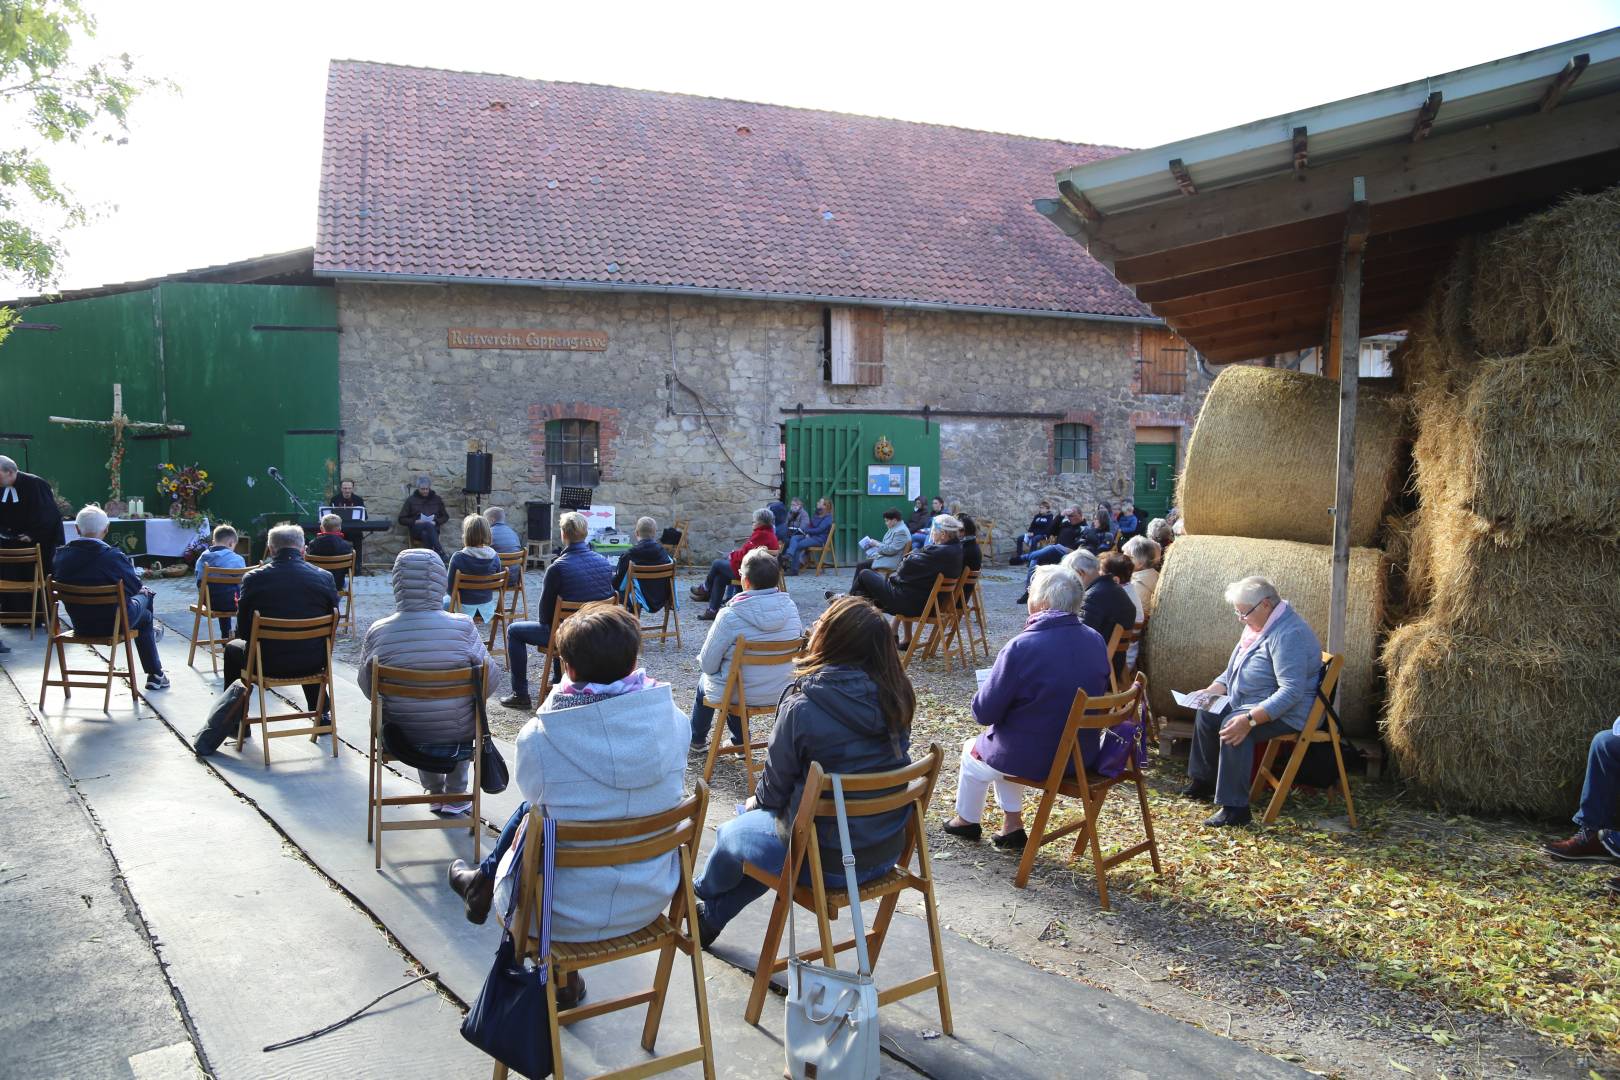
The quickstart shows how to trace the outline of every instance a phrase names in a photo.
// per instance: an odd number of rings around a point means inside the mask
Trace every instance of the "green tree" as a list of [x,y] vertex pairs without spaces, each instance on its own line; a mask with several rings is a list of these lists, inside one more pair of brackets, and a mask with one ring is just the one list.
[[[43,290],[55,281],[63,249],[60,233],[87,220],[89,209],[57,178],[43,155],[53,146],[97,140],[110,143],[126,141],[128,109],[134,100],[157,82],[136,74],[128,54],[82,63],[74,57],[76,39],[94,37],[96,22],[78,0],[0,0],[0,132],[0,238],[0,275]],[[10,312],[0,311],[0,339],[10,321]]]

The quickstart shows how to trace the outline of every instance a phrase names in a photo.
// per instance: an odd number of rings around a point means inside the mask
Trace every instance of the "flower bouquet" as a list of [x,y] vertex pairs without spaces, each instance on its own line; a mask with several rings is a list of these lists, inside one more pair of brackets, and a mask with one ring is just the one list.
[[180,467],[172,463],[166,463],[159,466],[158,493],[170,496],[169,516],[179,525],[193,529],[202,523],[202,515],[199,508],[199,500],[213,490],[214,486],[207,471],[196,464]]

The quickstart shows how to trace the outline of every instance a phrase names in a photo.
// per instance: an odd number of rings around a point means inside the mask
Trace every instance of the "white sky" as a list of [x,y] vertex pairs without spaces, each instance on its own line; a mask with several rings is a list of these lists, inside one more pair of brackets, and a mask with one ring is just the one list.
[[[135,279],[302,246],[313,243],[326,67],[330,58],[354,58],[711,95],[1134,147],[1149,146],[1502,57],[1620,24],[1620,0],[1543,0],[1537,3],[1451,0],[1242,2],[1002,2],[644,3],[639,0],[527,3],[312,0],[86,0],[101,26],[86,55],[131,52],[146,73],[174,80],[180,89],[136,102],[129,143],[58,150],[52,160],[81,197],[103,208],[97,221],[70,233],[59,285],[66,288]],[[1032,177],[1033,195],[1050,178]]]

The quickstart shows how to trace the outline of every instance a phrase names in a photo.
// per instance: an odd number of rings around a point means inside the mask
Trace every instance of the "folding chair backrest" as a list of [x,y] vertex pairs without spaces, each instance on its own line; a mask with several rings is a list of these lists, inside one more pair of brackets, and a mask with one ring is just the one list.
[[1325,713],[1330,706],[1342,671],[1344,660],[1342,656],[1324,651],[1321,655],[1322,663],[1319,683],[1312,707],[1301,734],[1307,736],[1322,727]]
[[[465,591],[485,591],[503,594],[509,586],[509,578],[505,571],[492,574],[469,574],[458,569],[453,577],[450,589],[452,600],[451,611],[461,611],[461,594]],[[498,596],[493,599],[500,600],[502,596]]]
[[[53,633],[59,631],[57,602],[71,609],[75,609],[105,607],[114,608],[106,639],[114,640],[129,632],[127,600],[122,582],[104,585],[89,586],[66,584],[47,577],[46,582],[48,611]],[[101,636],[82,634],[78,624],[84,621],[82,616],[75,618],[74,638],[80,640],[94,640]]]
[[[923,821],[944,759],[944,752],[936,743],[924,754],[906,766],[882,772],[840,775],[845,793],[845,817],[854,818],[884,814],[909,806],[914,809],[907,822],[907,839],[896,865],[907,863],[916,845],[918,824]],[[791,825],[794,849],[808,854],[815,865],[819,865],[819,843],[813,841],[816,820],[836,820],[836,806],[833,799],[830,777],[816,761],[808,773],[802,795]]]
[[255,616],[251,632],[250,653],[254,642],[311,640],[334,637],[338,615],[332,614],[306,619],[283,619],[260,615]]
[[677,568],[673,562],[656,565],[642,565],[631,562],[628,569],[628,577],[633,580],[643,581],[660,580],[674,580]]
[[746,667],[791,665],[806,644],[803,637],[781,641],[750,640],[740,634],[735,642],[726,684],[721,699],[726,706],[741,708],[746,704],[744,691],[743,672]]
[[1124,692],[1120,687],[1121,675],[1129,676],[1135,673],[1127,666],[1130,647],[1143,639],[1146,621],[1135,624],[1134,628],[1128,629],[1121,625],[1116,625],[1110,636],[1108,648],[1111,688],[1116,693]]
[[504,570],[509,570],[514,567],[521,567],[524,563],[527,556],[526,552],[522,550],[510,552],[497,552],[498,558]]
[[[666,854],[690,843],[695,851],[700,840],[708,789],[702,780],[698,780],[694,792],[675,806],[659,813],[633,818],[591,821],[557,821],[558,845],[554,860],[557,867],[600,867],[634,864]],[[539,836],[540,808],[531,808],[530,836]]]
[[[10,548],[0,549],[0,565],[33,565],[39,575],[43,578],[43,565],[40,545],[35,544],[32,548]],[[29,583],[20,581],[5,581],[5,585],[15,587],[27,587]]]
[[487,672],[468,667],[433,670],[393,667],[375,663],[372,668],[371,695],[373,718],[380,720],[383,699],[439,700],[472,699],[474,723],[476,723],[477,706],[487,688]]
[[935,582],[919,618],[927,618],[931,610],[936,618],[947,609],[946,601],[960,586],[961,578],[949,578],[942,573],[937,575]]
[[352,572],[354,568],[355,554],[351,552],[346,554],[334,555],[322,555],[306,554],[305,561],[310,565],[332,572]]
[[1083,780],[1085,769],[1077,734],[1082,730],[1107,730],[1127,720],[1139,718],[1146,695],[1146,677],[1138,673],[1130,686],[1124,691],[1095,696],[1088,696],[1084,690],[1077,690],[1048,780],[1048,786],[1054,786],[1071,767],[1076,778]]

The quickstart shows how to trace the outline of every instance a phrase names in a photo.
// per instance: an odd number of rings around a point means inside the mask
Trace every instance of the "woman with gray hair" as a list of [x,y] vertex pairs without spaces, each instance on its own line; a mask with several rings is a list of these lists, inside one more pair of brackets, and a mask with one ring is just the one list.
[[765,548],[773,552],[779,551],[780,544],[775,531],[773,513],[768,509],[762,508],[754,511],[751,534],[741,547],[732,551],[727,558],[715,560],[711,565],[704,585],[692,588],[691,595],[694,600],[706,602],[707,608],[698,616],[701,621],[714,621],[726,597],[731,580],[740,578],[742,560],[749,552],[758,548]]
[[[1321,644],[1312,628],[1280,595],[1270,580],[1252,575],[1228,585],[1224,597],[1244,629],[1223,673],[1205,688],[1191,695],[1198,705],[1188,769],[1189,783],[1181,792],[1182,797],[1218,803],[1217,812],[1204,822],[1212,827],[1242,825],[1250,823],[1249,793],[1255,743],[1304,729],[1323,670]],[[1209,707],[1224,697],[1218,708]]]
[[1123,548],[1123,553],[1132,560],[1134,570],[1126,589],[1133,592],[1144,620],[1151,616],[1153,598],[1160,572],[1156,567],[1160,556],[1159,544],[1144,536],[1136,536],[1127,541]]
[[[1080,621],[1079,613],[1084,597],[1084,585],[1073,572],[1058,566],[1038,566],[1030,584],[1026,627],[1001,649],[988,677],[972,699],[973,718],[987,729],[963,744],[959,767],[955,815],[944,827],[948,834],[970,840],[979,840],[986,793],[993,785],[1004,826],[991,840],[999,848],[1022,848],[1026,841],[1021,814],[1023,787],[1005,779],[1009,776],[1044,777],[1049,772],[1077,692],[1098,695],[1110,692],[1110,673],[1106,645],[1100,634]],[[1093,764],[1100,744],[1100,731],[1079,732],[1082,757],[1088,768]]]

